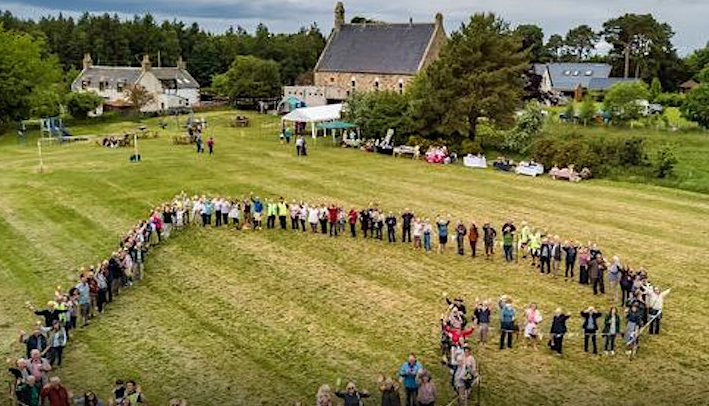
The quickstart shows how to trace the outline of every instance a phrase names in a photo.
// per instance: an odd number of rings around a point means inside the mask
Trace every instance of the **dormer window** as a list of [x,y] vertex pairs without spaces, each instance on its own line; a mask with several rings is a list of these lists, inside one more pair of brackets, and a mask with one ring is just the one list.
[[585,72],[585,76],[591,76],[593,75],[593,71],[592,70],[588,70]]
[[567,76],[571,75],[571,71],[569,70],[567,70],[562,73],[566,76]]
[[579,76],[579,71],[577,70],[573,72],[573,76]]

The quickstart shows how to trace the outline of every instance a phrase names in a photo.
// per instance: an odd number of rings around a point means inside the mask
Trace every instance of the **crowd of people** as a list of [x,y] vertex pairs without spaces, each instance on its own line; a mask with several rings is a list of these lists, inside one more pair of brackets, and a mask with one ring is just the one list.
[[[75,329],[88,327],[91,320],[103,313],[120,293],[145,277],[145,261],[151,249],[169,237],[172,231],[189,225],[205,227],[226,227],[238,230],[276,229],[324,234],[334,238],[345,236],[385,241],[390,244],[401,242],[427,254],[433,253],[434,241],[437,254],[447,254],[450,234],[455,242],[455,255],[494,260],[496,247],[502,246],[502,256],[507,263],[522,259],[541,274],[554,278],[563,278],[585,285],[596,295],[608,295],[610,306],[605,314],[590,306],[578,312],[584,339],[584,351],[598,354],[597,335],[602,336],[604,354],[615,355],[617,335],[622,337],[622,347],[631,355],[637,351],[641,332],[648,325],[650,334],[659,334],[664,300],[670,289],[663,291],[649,283],[647,270],[633,267],[614,256],[609,262],[595,243],[579,244],[570,239],[565,240],[522,222],[519,228],[509,219],[500,228],[500,237],[494,224],[458,221],[453,224],[450,215],[440,215],[432,219],[407,209],[397,213],[384,210],[373,202],[364,208],[347,208],[334,203],[287,202],[285,198],[262,199],[251,193],[238,198],[197,196],[189,197],[183,192],[151,212],[149,218],[139,223],[122,238],[118,249],[102,262],[79,270],[77,284],[67,289],[57,285],[54,296],[42,310],[27,301],[29,311],[42,318],[29,334],[22,330],[18,340],[25,345],[25,353],[10,370],[15,378],[14,389],[19,405],[37,406],[45,400],[52,406],[67,406],[72,398],[71,394],[52,373],[62,366],[64,348],[72,342]],[[450,383],[457,396],[458,404],[465,405],[479,374],[472,350],[471,336],[479,345],[485,345],[490,335],[493,312],[499,317],[499,349],[512,348],[514,339],[522,332],[527,346],[536,350],[544,335],[541,331],[544,318],[536,302],[516,309],[511,296],[501,295],[494,307],[491,299],[476,300],[470,314],[463,299],[450,300],[446,294],[447,310],[441,317],[441,340],[442,362],[450,371]],[[400,388],[407,406],[434,404],[438,392],[431,376],[412,353],[399,370],[398,379],[382,377],[379,382],[383,405],[400,405]],[[317,392],[317,406],[331,406],[335,397],[343,398],[345,406],[357,405],[370,394],[349,381],[342,392],[325,385]],[[147,403],[145,396],[134,381],[117,380],[107,404],[133,406]],[[571,315],[557,308],[551,318],[547,345],[556,355],[561,355]],[[103,404],[93,391],[76,399],[79,404],[91,405]],[[174,399],[170,405],[185,405],[184,399]],[[483,255],[478,255],[477,245],[482,239]]]

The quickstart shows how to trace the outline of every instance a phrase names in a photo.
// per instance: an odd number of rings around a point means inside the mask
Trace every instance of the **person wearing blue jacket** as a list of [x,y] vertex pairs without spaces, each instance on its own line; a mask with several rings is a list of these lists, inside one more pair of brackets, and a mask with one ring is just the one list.
[[500,350],[504,349],[505,335],[507,338],[507,347],[511,349],[513,341],[512,336],[514,329],[514,325],[515,311],[512,305],[511,299],[504,294],[500,299],[498,303],[500,310]]
[[417,361],[415,353],[411,353],[407,362],[404,362],[399,371],[399,376],[403,379],[403,383],[406,393],[406,406],[416,406],[416,402],[419,383],[418,385],[417,377],[422,368],[421,364]]

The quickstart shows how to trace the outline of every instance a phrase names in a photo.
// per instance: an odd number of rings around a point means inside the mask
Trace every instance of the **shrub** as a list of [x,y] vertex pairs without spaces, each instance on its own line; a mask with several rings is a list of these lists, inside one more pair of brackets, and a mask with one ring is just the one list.
[[678,161],[674,153],[675,149],[673,145],[665,144],[658,151],[656,156],[655,167],[655,172],[658,178],[664,179],[671,174],[673,170],[675,165]]
[[683,94],[677,93],[660,93],[655,99],[655,103],[659,104],[666,108],[669,107],[680,107],[684,101],[685,98]]
[[483,148],[478,140],[472,141],[466,138],[462,141],[461,146],[461,154],[465,155],[470,154],[476,155],[483,153]]

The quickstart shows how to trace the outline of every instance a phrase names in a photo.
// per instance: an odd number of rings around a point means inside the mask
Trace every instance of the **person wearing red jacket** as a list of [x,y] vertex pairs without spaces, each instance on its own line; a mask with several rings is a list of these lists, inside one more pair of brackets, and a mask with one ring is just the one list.
[[70,396],[66,388],[62,385],[61,385],[59,377],[56,376],[51,378],[49,383],[42,388],[41,395],[42,400],[44,403],[47,399],[49,402],[49,406],[70,406]]
[[353,238],[356,237],[356,226],[358,219],[359,215],[358,211],[354,208],[353,208],[349,211],[348,216],[348,222],[350,226],[351,235]]
[[329,228],[329,234],[332,238],[332,236],[337,236],[338,232],[337,233],[338,208],[335,204],[331,204],[327,210],[328,214]]
[[457,329],[452,327],[448,325],[444,325],[444,329],[449,336],[450,336],[453,343],[458,343],[460,339],[466,340],[464,339],[470,335],[474,332],[474,327],[470,327],[469,329]]

